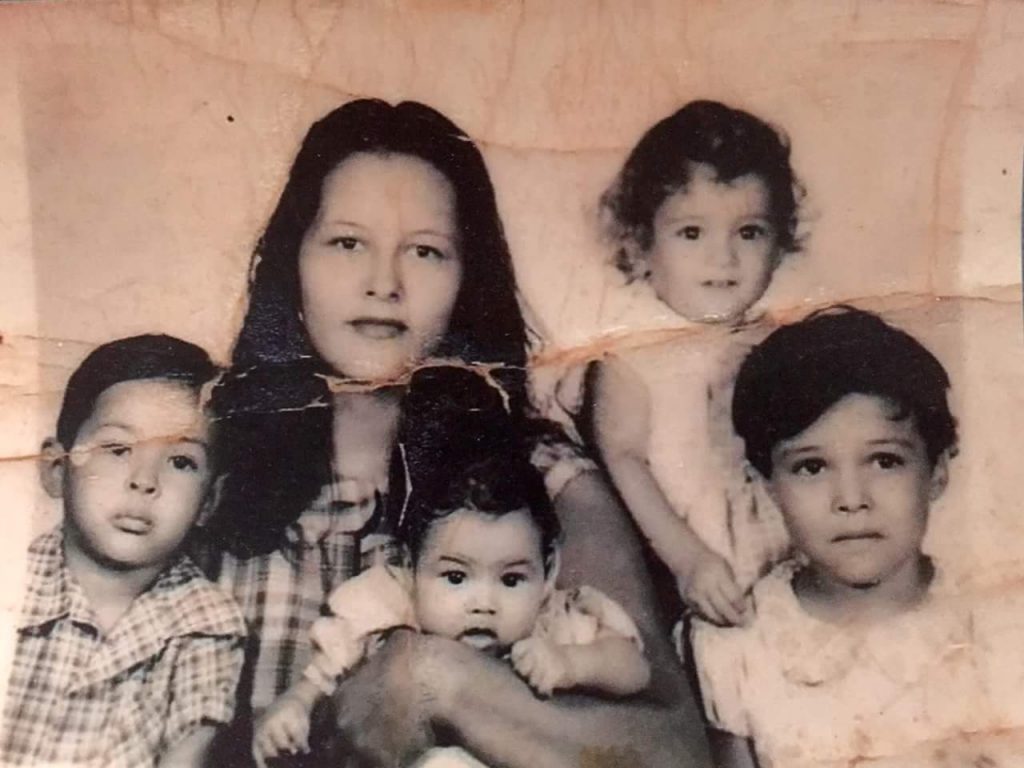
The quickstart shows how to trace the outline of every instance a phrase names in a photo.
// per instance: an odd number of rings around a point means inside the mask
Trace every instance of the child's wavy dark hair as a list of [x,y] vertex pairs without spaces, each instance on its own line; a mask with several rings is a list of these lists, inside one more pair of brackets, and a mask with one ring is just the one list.
[[951,384],[947,372],[935,356],[910,335],[885,323],[879,316],[843,305],[818,311],[800,322],[779,328],[751,351],[740,368],[735,385],[732,407],[734,429],[744,441],[747,460],[766,478],[772,477],[771,451],[778,443],[800,434],[843,398],[851,394],[873,395],[888,401],[897,409],[894,420],[911,418],[924,442],[929,461],[934,465],[945,451],[955,452],[958,430],[946,398]]
[[151,334],[119,339],[100,345],[87,356],[69,378],[65,391],[56,427],[56,437],[64,450],[71,451],[82,425],[91,415],[99,398],[107,389],[124,382],[142,380],[164,380],[182,384],[198,394],[202,387],[215,379],[220,371],[204,350],[196,345],[172,336]]
[[412,484],[407,512],[398,535],[415,565],[418,560],[431,529],[439,521],[460,510],[473,511],[489,517],[499,517],[522,509],[528,513],[540,536],[542,556],[546,572],[552,568],[561,533],[559,522],[548,496],[540,474],[523,455],[513,450],[489,452],[486,457],[469,462],[449,472],[433,473]]
[[631,152],[613,185],[602,195],[601,202],[608,235],[616,243],[615,264],[631,281],[647,274],[643,256],[653,243],[653,222],[658,209],[669,196],[688,187],[695,165],[709,165],[714,171],[719,182],[729,183],[742,176],[753,174],[761,178],[767,187],[770,199],[770,217],[781,253],[793,253],[800,249],[796,233],[798,201],[804,194],[790,164],[790,146],[784,134],[750,113],[714,101],[700,100],[691,102],[650,128]]

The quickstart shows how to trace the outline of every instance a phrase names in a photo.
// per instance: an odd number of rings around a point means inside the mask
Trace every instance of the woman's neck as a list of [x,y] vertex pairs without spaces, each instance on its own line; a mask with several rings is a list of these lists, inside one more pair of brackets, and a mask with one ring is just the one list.
[[371,391],[355,392],[339,392],[334,394],[333,425],[334,469],[339,478],[369,481],[381,490],[385,490],[391,454],[397,437],[403,389],[395,387],[382,387]]
[[793,589],[802,607],[814,617],[833,623],[877,621],[912,610],[925,598],[934,576],[934,567],[929,559],[923,555],[908,559],[899,569],[876,583],[865,585],[851,585],[825,575],[811,565],[797,572],[793,579]]

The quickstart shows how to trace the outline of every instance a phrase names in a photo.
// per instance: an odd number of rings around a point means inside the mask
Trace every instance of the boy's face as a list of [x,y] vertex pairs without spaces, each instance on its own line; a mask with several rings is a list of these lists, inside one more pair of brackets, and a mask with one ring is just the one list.
[[749,174],[726,183],[715,180],[715,171],[710,166],[699,164],[694,166],[690,184],[666,198],[654,216],[652,245],[646,254],[651,274],[651,284],[657,295],[677,313],[690,320],[700,322],[733,322],[765,293],[778,260],[777,235],[771,222],[770,195],[760,176]]
[[211,471],[208,455],[209,428],[195,392],[186,386],[164,379],[124,381],[106,389],[96,401],[92,414],[81,426],[71,453],[53,470],[61,472],[67,531],[66,544],[105,567],[128,570],[161,566],[172,558],[196,520],[209,490]]
[[942,456],[933,469],[927,457],[925,445],[912,417],[893,420],[896,410],[892,403],[876,396],[853,394],[844,397],[803,432],[776,445],[772,452],[772,477],[768,485],[782,512],[794,546],[810,559],[813,570],[828,583],[850,587],[873,586],[916,573],[930,503],[940,495],[946,483],[946,459]]
[[526,511],[520,510],[496,517],[469,510],[460,510],[435,522],[427,533],[415,570],[415,609],[422,631],[462,641],[476,648],[498,655],[531,633],[547,590],[539,531]]

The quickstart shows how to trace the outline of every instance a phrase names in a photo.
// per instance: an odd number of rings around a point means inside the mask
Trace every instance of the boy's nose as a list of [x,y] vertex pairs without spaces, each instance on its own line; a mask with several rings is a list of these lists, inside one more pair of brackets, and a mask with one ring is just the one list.
[[400,255],[397,249],[393,251],[379,252],[375,255],[368,280],[367,295],[391,302],[397,301],[401,297]]
[[145,465],[136,467],[129,478],[128,483],[129,489],[147,496],[153,496],[157,494],[159,490],[159,483],[157,477],[157,473],[152,467]]
[[834,496],[834,505],[835,511],[845,514],[852,514],[857,512],[866,511],[871,507],[869,494],[865,484],[857,472],[849,471],[838,474]]
[[731,237],[724,237],[709,239],[706,256],[709,266],[720,268],[725,268],[734,267],[738,262],[738,256],[735,243]]

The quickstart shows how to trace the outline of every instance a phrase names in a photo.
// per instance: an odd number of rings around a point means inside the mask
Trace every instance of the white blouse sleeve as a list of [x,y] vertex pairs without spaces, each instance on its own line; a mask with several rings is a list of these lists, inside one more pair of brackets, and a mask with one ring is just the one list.
[[747,673],[750,660],[746,645],[751,633],[743,628],[721,628],[696,619],[691,634],[692,642],[702,700],[706,715],[712,727],[739,737],[751,738],[747,701]]

